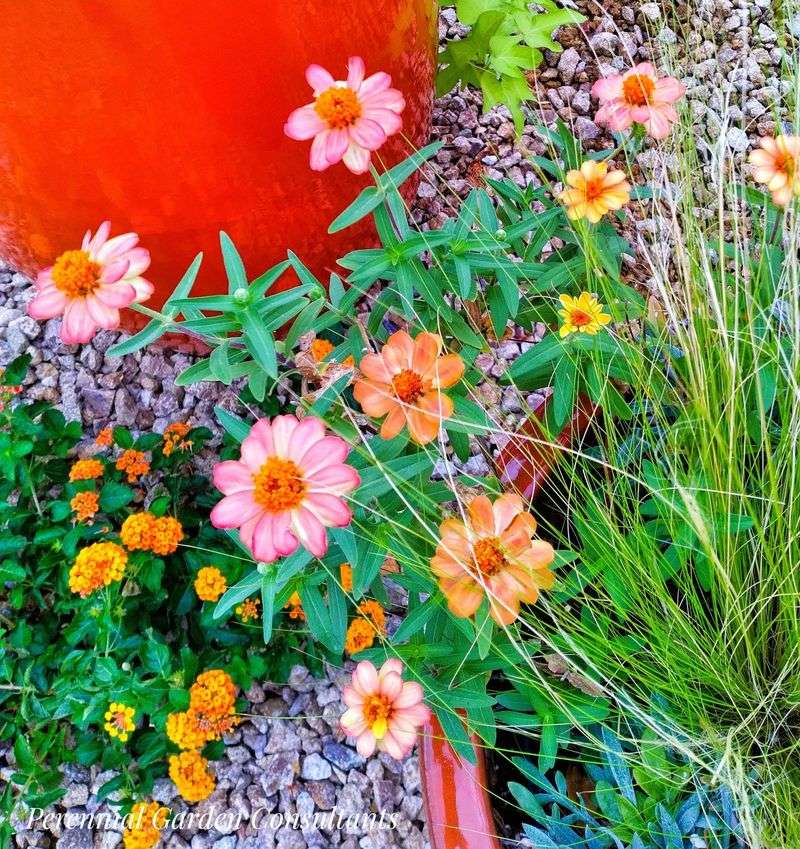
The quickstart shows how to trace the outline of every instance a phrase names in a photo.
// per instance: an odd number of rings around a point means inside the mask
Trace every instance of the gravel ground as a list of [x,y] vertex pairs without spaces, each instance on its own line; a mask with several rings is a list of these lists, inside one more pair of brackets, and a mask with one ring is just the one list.
[[[286,686],[255,685],[245,694],[251,706],[246,719],[226,739],[225,756],[214,764],[218,787],[208,799],[190,808],[180,799],[170,779],[157,780],[152,798],[169,807],[175,817],[191,810],[204,827],[190,826],[184,814],[184,828],[164,829],[162,845],[168,849],[294,849],[333,847],[344,849],[426,849],[418,760],[414,754],[401,763],[381,754],[366,761],[346,741],[338,726],[342,711],[341,690],[349,682],[349,672],[331,667],[325,679],[315,680],[303,666],[295,666]],[[68,764],[64,769],[65,795],[54,811],[66,815],[60,823],[54,819],[44,827],[27,829],[24,821],[19,824],[15,845],[35,849],[110,849],[122,845],[120,829],[80,827],[80,814],[94,814],[96,823],[114,810],[107,802],[98,803],[94,793],[115,774]],[[13,755],[8,749],[1,754],[8,765],[0,769],[0,775],[12,771]],[[386,828],[375,827],[382,817]]]
[[[522,186],[536,178],[525,156],[546,150],[532,122],[551,122],[558,116],[570,124],[590,149],[605,146],[611,140],[591,119],[595,106],[589,94],[594,79],[637,61],[663,61],[685,82],[700,152],[711,165],[715,144],[724,143],[739,162],[758,136],[772,133],[785,117],[773,107],[789,85],[778,78],[784,55],[774,0],[693,0],[666,13],[660,4],[576,1],[588,20],[583,26],[566,29],[559,36],[564,52],[549,55],[530,81],[535,94],[530,123],[516,142],[511,118],[503,108],[482,116],[479,92],[454,92],[435,101],[433,135],[447,143],[424,173],[412,215],[420,227],[437,226],[481,178],[507,176]],[[242,814],[242,823],[212,830],[166,832],[164,844],[169,849],[238,849],[340,846],[347,849],[400,846],[415,849],[427,847],[416,756],[401,765],[382,755],[364,762],[343,740],[337,726],[343,671],[331,669],[325,679],[315,681],[299,666],[286,687],[256,686],[248,694],[253,715],[229,738],[224,759],[216,764],[218,787],[213,797],[193,809],[203,812],[213,805]],[[58,404],[70,419],[81,419],[91,434],[110,421],[140,430],[162,431],[171,421],[184,420],[216,430],[213,406],[235,407],[236,391],[209,383],[183,388],[174,386],[175,376],[193,361],[191,353],[153,350],[119,359],[105,359],[104,354],[119,334],[101,331],[89,346],[65,346],[58,337],[58,321],[37,324],[24,313],[31,282],[0,262],[0,366],[27,350],[34,356],[24,395]],[[325,831],[263,825],[254,836],[251,819],[255,810],[301,815],[334,809],[345,818],[370,811],[400,814],[395,830],[369,831],[355,826]],[[512,338],[498,341],[479,364],[489,378],[483,389],[487,402],[499,407],[503,426],[512,427],[522,417],[522,400],[535,407],[541,396],[519,399],[512,389],[502,392],[491,380],[545,330],[537,327],[531,336],[517,331]],[[120,832],[68,829],[52,832],[20,831],[15,845],[43,849],[111,849],[121,843]],[[64,770],[67,794],[58,810],[102,811],[93,795],[109,776],[69,766]],[[440,36],[464,35],[452,9],[441,11]],[[165,779],[157,785],[155,798],[180,811],[173,784]],[[490,458],[477,454],[465,464],[451,463],[474,474],[486,474]],[[0,777],[11,767],[13,754],[0,750]],[[800,38],[800,16],[787,22],[788,32]],[[647,166],[653,154],[643,151],[639,164]],[[441,461],[435,473],[444,474],[450,461]]]

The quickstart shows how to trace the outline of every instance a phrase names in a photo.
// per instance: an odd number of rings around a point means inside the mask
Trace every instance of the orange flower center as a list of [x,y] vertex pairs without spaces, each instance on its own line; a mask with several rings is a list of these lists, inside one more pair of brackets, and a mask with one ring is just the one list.
[[592,319],[591,315],[579,309],[573,309],[570,314],[570,320],[571,324],[578,327],[587,325],[591,323]]
[[273,456],[267,459],[253,478],[255,486],[254,495],[254,500],[268,511],[277,513],[297,507],[303,500],[307,489],[307,485],[300,470],[293,461]]
[[393,378],[393,388],[398,398],[405,403],[415,403],[424,392],[423,384],[421,376],[416,372],[409,369],[405,369]]
[[626,78],[623,82],[623,95],[627,104],[631,106],[640,107],[649,104],[652,97],[655,91],[655,82],[648,76],[635,74]]
[[507,561],[501,546],[500,541],[497,537],[488,537],[479,540],[474,546],[474,556],[479,570],[484,577],[490,577],[496,574],[500,571],[507,565]]
[[91,294],[98,288],[101,269],[100,264],[92,260],[87,252],[82,250],[69,250],[59,256],[52,267],[51,276],[58,289],[69,297],[74,298],[84,297]]
[[333,86],[319,94],[314,105],[315,110],[321,119],[327,123],[330,129],[345,129],[355,124],[362,113],[362,106],[355,91],[345,86]]
[[113,724],[120,730],[126,730],[127,718],[125,712],[120,711],[115,713],[112,720]]
[[363,716],[365,721],[376,737],[380,738],[384,736],[388,727],[388,721],[392,711],[392,706],[386,696],[379,694],[375,694],[368,697],[365,702],[363,708]]
[[784,173],[789,179],[793,179],[796,164],[793,156],[787,151],[780,150],[775,156],[774,165],[776,171]]

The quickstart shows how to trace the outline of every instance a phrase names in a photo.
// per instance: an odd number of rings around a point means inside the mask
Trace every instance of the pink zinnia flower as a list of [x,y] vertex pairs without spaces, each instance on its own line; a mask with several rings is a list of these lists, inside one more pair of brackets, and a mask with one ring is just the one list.
[[614,75],[596,80],[592,88],[592,94],[600,100],[601,106],[595,116],[595,122],[608,126],[613,131],[623,131],[635,123],[642,123],[649,135],[656,139],[662,139],[668,135],[671,124],[678,120],[678,115],[672,104],[684,95],[686,87],[674,77],[659,77],[651,63],[640,63],[621,75]]
[[391,87],[391,78],[386,72],[378,72],[364,79],[365,67],[361,57],[351,57],[348,62],[348,76],[346,81],[336,81],[329,72],[318,65],[312,64],[306,69],[306,78],[314,93],[314,102],[293,111],[285,124],[284,131],[290,138],[298,140],[314,139],[310,150],[310,168],[321,171],[342,160],[351,172],[358,174],[368,171],[371,151],[379,149],[389,136],[398,132],[402,124],[401,114],[406,103],[400,91]]
[[327,527],[345,527],[353,516],[343,497],[360,484],[360,478],[355,469],[343,463],[349,451],[347,443],[339,437],[327,436],[324,423],[311,415],[299,421],[295,416],[283,415],[270,420],[266,418],[258,420],[242,443],[240,461],[223,461],[213,468],[214,485],[226,496],[211,511],[211,522],[217,528],[238,528],[241,541],[249,548],[256,560],[270,562],[294,552],[300,544],[318,558],[327,552]]
[[150,265],[150,253],[138,245],[139,237],[134,233],[125,233],[109,239],[111,224],[105,220],[94,235],[87,230],[80,249],[69,250],[61,254],[53,265],[41,271],[37,276],[35,296],[28,305],[28,314],[38,320],[48,319],[64,314],[60,335],[66,344],[87,343],[99,328],[116,329],[120,322],[120,309],[148,299],[153,292],[154,286],[141,276]]
[[349,709],[341,717],[341,727],[349,737],[355,737],[357,750],[364,757],[372,756],[376,748],[399,760],[405,757],[413,748],[417,734],[417,729],[430,719],[430,711],[423,703],[423,691],[419,683],[402,680],[403,664],[399,659],[393,658],[384,663],[379,672],[370,661],[359,662],[353,673],[351,686],[344,689],[343,698]]

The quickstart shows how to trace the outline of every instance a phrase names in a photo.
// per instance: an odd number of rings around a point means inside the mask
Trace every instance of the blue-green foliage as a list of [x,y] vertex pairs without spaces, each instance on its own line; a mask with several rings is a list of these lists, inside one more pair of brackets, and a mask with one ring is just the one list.
[[561,846],[576,849],[732,849],[743,844],[730,790],[724,786],[712,786],[697,776],[685,759],[662,743],[651,732],[645,732],[634,746],[606,728],[595,728],[595,741],[588,741],[581,762],[593,786],[592,792],[580,792],[575,800],[569,796],[566,776],[557,769],[545,774],[527,759],[515,758],[514,763],[531,783],[532,788],[511,781],[509,789],[529,820],[522,828],[536,849],[556,849]]

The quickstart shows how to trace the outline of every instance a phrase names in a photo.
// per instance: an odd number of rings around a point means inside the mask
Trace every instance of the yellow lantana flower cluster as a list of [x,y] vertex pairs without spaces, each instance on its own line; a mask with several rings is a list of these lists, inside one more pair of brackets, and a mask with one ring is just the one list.
[[130,550],[146,550],[162,556],[173,553],[184,536],[181,523],[177,519],[168,516],[157,517],[148,512],[129,515],[123,523],[120,532],[122,543]]
[[117,738],[123,743],[127,742],[129,735],[135,728],[135,708],[128,706],[123,703],[115,702],[111,702],[104,716],[105,721],[104,728],[111,738]]
[[127,818],[129,825],[123,832],[123,843],[124,849],[153,849],[161,838],[161,831],[165,826],[170,811],[156,802],[146,802],[142,801],[134,804]]
[[217,567],[207,566],[199,570],[195,579],[194,586],[198,598],[203,601],[216,602],[227,591],[227,579]]
[[112,542],[101,542],[90,545],[79,552],[69,573],[69,587],[71,591],[85,598],[96,590],[122,579],[127,564],[128,556],[124,549]]

